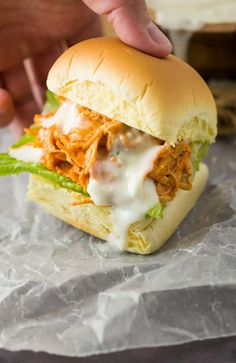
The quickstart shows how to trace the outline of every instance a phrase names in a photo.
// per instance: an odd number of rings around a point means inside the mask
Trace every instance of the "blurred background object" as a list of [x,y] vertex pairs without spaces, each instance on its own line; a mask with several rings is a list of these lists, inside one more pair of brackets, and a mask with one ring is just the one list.
[[211,89],[215,99],[218,111],[218,131],[219,135],[231,135],[236,133],[236,81],[232,81],[226,80],[228,81],[209,81],[208,83]]
[[[212,91],[215,98],[218,110],[219,134],[224,135],[236,133],[236,0],[188,0],[185,2],[181,0],[146,0],[149,12],[153,20],[163,31],[171,39],[175,54],[186,61],[199,72],[208,83]],[[103,28],[106,35],[115,35],[109,23],[103,18]]]
[[116,34],[111,24],[111,23],[108,22],[106,16],[104,15],[102,15],[101,18],[103,31],[104,35],[108,36],[112,36],[116,37]]
[[186,61],[198,71],[208,83],[212,91],[216,101],[218,112],[218,126],[220,135],[231,135],[236,132],[236,0],[189,0],[185,2],[178,0],[147,0],[147,5],[151,8],[154,15],[154,20],[170,38],[173,44],[175,54]]

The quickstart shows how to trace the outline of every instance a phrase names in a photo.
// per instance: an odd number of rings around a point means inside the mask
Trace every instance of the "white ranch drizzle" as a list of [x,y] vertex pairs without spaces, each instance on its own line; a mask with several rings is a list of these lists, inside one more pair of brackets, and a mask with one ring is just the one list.
[[35,163],[39,162],[42,156],[43,152],[42,148],[38,148],[34,147],[31,145],[26,145],[19,147],[10,149],[9,152],[10,156],[11,156],[19,160],[27,162],[35,162]]
[[[145,176],[152,170],[155,160],[162,147],[155,138],[143,133],[138,130],[129,128],[125,135],[128,142],[129,147],[124,147],[121,138],[117,138],[109,156],[97,161],[91,173],[87,190],[95,204],[99,206],[106,205],[111,205],[111,220],[113,227],[112,233],[108,236],[108,240],[117,245],[120,250],[127,250],[127,233],[130,225],[144,218],[147,211],[159,200],[155,185],[152,179]],[[79,112],[76,104],[72,102],[64,102],[52,117],[46,118],[43,122],[43,126],[47,128],[53,125],[57,125],[62,133],[68,133],[71,129],[78,128],[86,128],[90,121],[84,119]],[[10,155],[20,160],[28,162],[39,162],[43,152],[41,148],[35,148],[29,144],[15,149],[10,149]]]
[[86,119],[85,118],[79,111],[78,106],[76,103],[69,101],[64,101],[60,106],[56,112],[50,117],[45,118],[42,122],[42,127],[43,125],[46,129],[54,125],[57,125],[59,130],[62,134],[67,134],[73,129],[78,128],[82,129],[86,128],[90,125],[90,121]]
[[147,211],[159,200],[153,180],[145,176],[152,170],[155,160],[162,147],[161,145],[146,143],[144,142],[140,151],[123,150],[119,152],[116,163],[109,160],[98,161],[96,165],[96,170],[104,177],[100,178],[94,178],[92,174],[90,178],[89,184],[87,189],[92,199],[96,205],[111,205],[111,220],[113,227],[112,233],[108,237],[109,241],[117,245],[120,250],[127,250],[127,233],[130,225],[144,218]]

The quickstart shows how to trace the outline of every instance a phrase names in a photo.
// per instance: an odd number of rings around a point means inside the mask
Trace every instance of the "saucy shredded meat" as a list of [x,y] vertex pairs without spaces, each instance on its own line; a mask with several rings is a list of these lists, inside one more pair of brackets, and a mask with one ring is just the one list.
[[[90,172],[96,161],[109,154],[117,138],[117,136],[126,148],[129,141],[127,138],[127,130],[132,129],[120,122],[116,121],[82,106],[78,106],[79,111],[85,119],[90,121],[86,128],[74,128],[67,134],[60,133],[56,124],[48,128],[41,126],[44,119],[53,115],[35,115],[35,122],[39,127],[37,138],[37,146],[43,148],[43,154],[41,161],[47,168],[72,179],[86,189],[90,176]],[[179,189],[189,190],[192,188],[191,177],[191,165],[190,161],[191,149],[189,145],[181,141],[174,146],[166,144],[158,139],[159,144],[164,144],[156,159],[152,171],[147,175],[155,182],[160,201],[164,203],[172,200]],[[87,198],[83,203],[91,203],[91,199]],[[33,130],[34,134],[37,131]]]
[[[98,159],[98,152],[103,153],[106,151],[110,151],[117,134],[121,132],[126,127],[121,123],[110,119],[86,108],[78,106],[80,111],[86,119],[90,120],[91,124],[85,129],[72,129],[67,135],[59,133],[56,126],[52,126],[48,128],[41,128],[38,139],[38,146],[43,148],[43,155],[41,162],[50,170],[54,170],[61,174],[70,178],[79,184],[84,188],[86,188],[88,184],[90,175],[89,171]],[[35,122],[40,124],[40,119],[46,116],[37,115]]]
[[168,145],[164,145],[154,163],[153,169],[148,176],[152,178],[156,183],[157,192],[159,196],[161,202],[166,202],[171,200],[175,197],[176,193],[179,189],[189,190],[192,188],[191,177],[191,163],[190,161],[191,149],[189,145],[181,142],[176,144],[175,147]]

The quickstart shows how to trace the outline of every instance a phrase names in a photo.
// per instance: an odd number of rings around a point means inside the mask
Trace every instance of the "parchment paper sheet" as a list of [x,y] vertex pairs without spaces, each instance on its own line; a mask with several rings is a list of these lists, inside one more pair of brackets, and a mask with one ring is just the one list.
[[[48,352],[60,355],[79,357],[136,348],[159,347],[214,338],[236,336],[236,148],[236,142],[232,139],[221,139],[212,147],[208,160],[211,172],[209,184],[203,196],[175,234],[159,252],[150,256],[140,256],[117,252],[110,246],[57,220],[32,203],[28,203],[25,198],[28,175],[0,178],[0,348],[11,350],[27,350]],[[0,133],[0,143],[2,151],[13,142],[11,135],[5,130]]]

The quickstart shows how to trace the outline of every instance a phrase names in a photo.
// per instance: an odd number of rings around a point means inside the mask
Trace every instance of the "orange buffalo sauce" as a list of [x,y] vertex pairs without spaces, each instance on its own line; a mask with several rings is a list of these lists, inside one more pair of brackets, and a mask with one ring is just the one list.
[[[172,200],[179,189],[189,190],[192,188],[191,177],[191,164],[190,160],[191,150],[190,146],[186,143],[180,142],[173,146],[113,119],[107,117],[89,109],[78,105],[78,111],[85,120],[89,121],[86,125],[86,127],[70,129],[68,133],[61,132],[55,123],[45,128],[45,120],[49,119],[55,114],[41,115],[36,115],[35,122],[39,127],[38,131],[32,130],[38,133],[36,141],[37,147],[41,147],[43,151],[43,155],[40,161],[50,170],[56,171],[64,176],[68,177],[86,189],[88,185],[91,173],[94,173],[94,169],[97,161],[108,159],[112,162],[117,163],[119,151],[121,148],[134,151],[139,149],[146,142],[162,146],[153,165],[152,171],[148,173],[147,177],[151,178],[155,183],[160,202],[164,203]],[[92,202],[89,198],[86,202]]]

